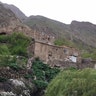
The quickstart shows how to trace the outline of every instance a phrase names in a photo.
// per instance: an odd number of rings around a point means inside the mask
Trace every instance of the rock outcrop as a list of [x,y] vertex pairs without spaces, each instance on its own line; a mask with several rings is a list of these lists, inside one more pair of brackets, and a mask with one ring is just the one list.
[[22,32],[27,35],[30,36],[32,36],[33,32],[32,33],[32,29],[31,29],[27,26],[23,24],[22,23],[15,15],[10,9],[6,9],[3,5],[3,4],[0,3],[0,32],[1,36],[3,34],[10,34],[14,32]]
[[13,5],[8,5],[10,4],[3,3],[4,7],[6,7],[6,8],[11,10],[21,21],[24,21],[27,17],[20,9]]
[[36,87],[33,83],[31,78],[31,80],[27,79],[25,79],[25,75],[29,73],[28,72],[31,70],[22,69],[18,71],[12,69],[7,67],[0,67],[0,96],[31,96],[31,94],[32,94],[36,91]]
[[[0,96],[31,96],[31,92],[33,92],[33,89],[34,89],[34,84],[32,84],[32,82],[26,81],[23,78],[21,79],[19,78],[19,79],[10,79],[3,83],[0,83]],[[30,86],[28,87],[28,86]],[[27,83],[26,83],[27,82]],[[30,85],[29,85],[30,84]],[[29,88],[30,87],[30,88]]]

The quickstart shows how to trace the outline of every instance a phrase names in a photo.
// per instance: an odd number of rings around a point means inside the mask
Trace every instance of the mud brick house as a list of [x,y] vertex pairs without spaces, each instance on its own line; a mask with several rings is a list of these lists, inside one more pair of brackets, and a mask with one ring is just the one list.
[[93,60],[85,59],[82,63],[82,57],[81,59],[80,53],[77,49],[65,46],[57,46],[50,43],[51,44],[43,42],[36,40],[34,40],[34,41],[30,46],[28,50],[29,50],[30,57],[39,57],[44,63],[48,64],[52,67],[56,66],[54,67],[67,68],[72,67],[80,69],[87,68],[95,68],[96,70],[96,61],[93,62]]
[[54,61],[54,60],[58,61],[62,61],[75,62],[73,63],[79,62],[79,51],[73,48],[72,48],[65,46],[57,46],[50,43],[49,45],[49,43],[45,43],[40,41],[35,40],[33,44],[31,44],[29,48],[29,52],[32,53],[31,56],[33,55],[35,57],[39,57],[43,62],[48,63]]

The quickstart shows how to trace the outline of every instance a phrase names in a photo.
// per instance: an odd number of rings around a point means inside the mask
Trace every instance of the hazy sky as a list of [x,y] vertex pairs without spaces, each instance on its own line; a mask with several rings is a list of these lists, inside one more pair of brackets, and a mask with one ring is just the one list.
[[28,16],[33,15],[40,15],[45,16],[49,18],[57,20],[68,24],[69,23],[73,20],[84,21],[88,21],[93,23],[96,24],[96,0],[0,0],[1,2],[10,4],[14,4],[16,6],[24,13]]

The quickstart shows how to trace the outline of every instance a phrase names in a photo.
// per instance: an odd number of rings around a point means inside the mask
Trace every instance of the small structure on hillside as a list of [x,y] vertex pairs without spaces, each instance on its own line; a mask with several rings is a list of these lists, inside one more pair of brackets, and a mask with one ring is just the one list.
[[34,43],[31,44],[28,50],[30,51],[28,52],[32,55],[30,56],[38,57],[45,63],[49,64],[50,63],[51,65],[51,62],[56,61],[63,61],[64,63],[64,61],[68,62],[72,62],[76,63],[79,62],[79,51],[74,48],[72,48],[65,46],[58,46],[46,43],[40,41],[36,41],[35,39]]

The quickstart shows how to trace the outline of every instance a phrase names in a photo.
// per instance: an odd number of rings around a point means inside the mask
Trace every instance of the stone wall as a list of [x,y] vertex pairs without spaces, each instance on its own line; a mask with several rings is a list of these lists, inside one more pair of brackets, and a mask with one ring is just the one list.
[[55,37],[51,35],[49,35],[43,32],[38,32],[34,30],[34,36],[33,36],[35,40],[38,40],[45,43],[52,44],[54,43]]
[[52,44],[54,43],[55,39],[55,37],[50,35],[45,34],[47,33],[42,32],[38,32],[29,28],[29,27],[21,23],[19,24],[14,23],[16,24],[14,25],[10,25],[0,28],[0,35],[2,35],[6,34],[4,35],[8,34],[12,34],[14,32],[21,32],[26,35],[30,37],[36,39],[34,40],[38,40],[45,43]]
[[76,49],[64,46],[62,46],[62,47],[49,44],[38,41],[35,41],[34,47],[35,45],[34,50],[34,57],[38,57],[43,61],[46,63],[50,62],[48,61],[58,60],[65,61],[69,61],[78,62],[79,53]]
[[74,67],[79,69],[86,68],[96,68],[96,61],[93,61],[89,59],[81,59],[79,51],[76,49],[64,46],[61,46],[63,47],[53,45],[38,41],[35,41],[30,45],[29,50],[30,48],[29,52],[31,55],[32,53],[34,57],[39,57],[44,63],[48,64],[52,67],[56,67],[65,68]]
[[16,78],[14,79],[19,78],[26,76],[24,75],[27,74],[27,70],[25,69],[23,69],[18,71],[10,69],[12,68],[6,67],[8,68],[4,67],[0,67],[0,77],[7,78],[8,79],[12,78],[12,79]]
[[76,62],[78,63],[64,61],[56,60],[51,61],[53,62],[49,62],[50,66],[53,67],[64,68],[62,69],[67,68],[73,67],[78,69],[91,68],[95,68],[96,64],[96,63],[92,62],[93,61],[89,62],[83,62],[85,63],[80,62]]

